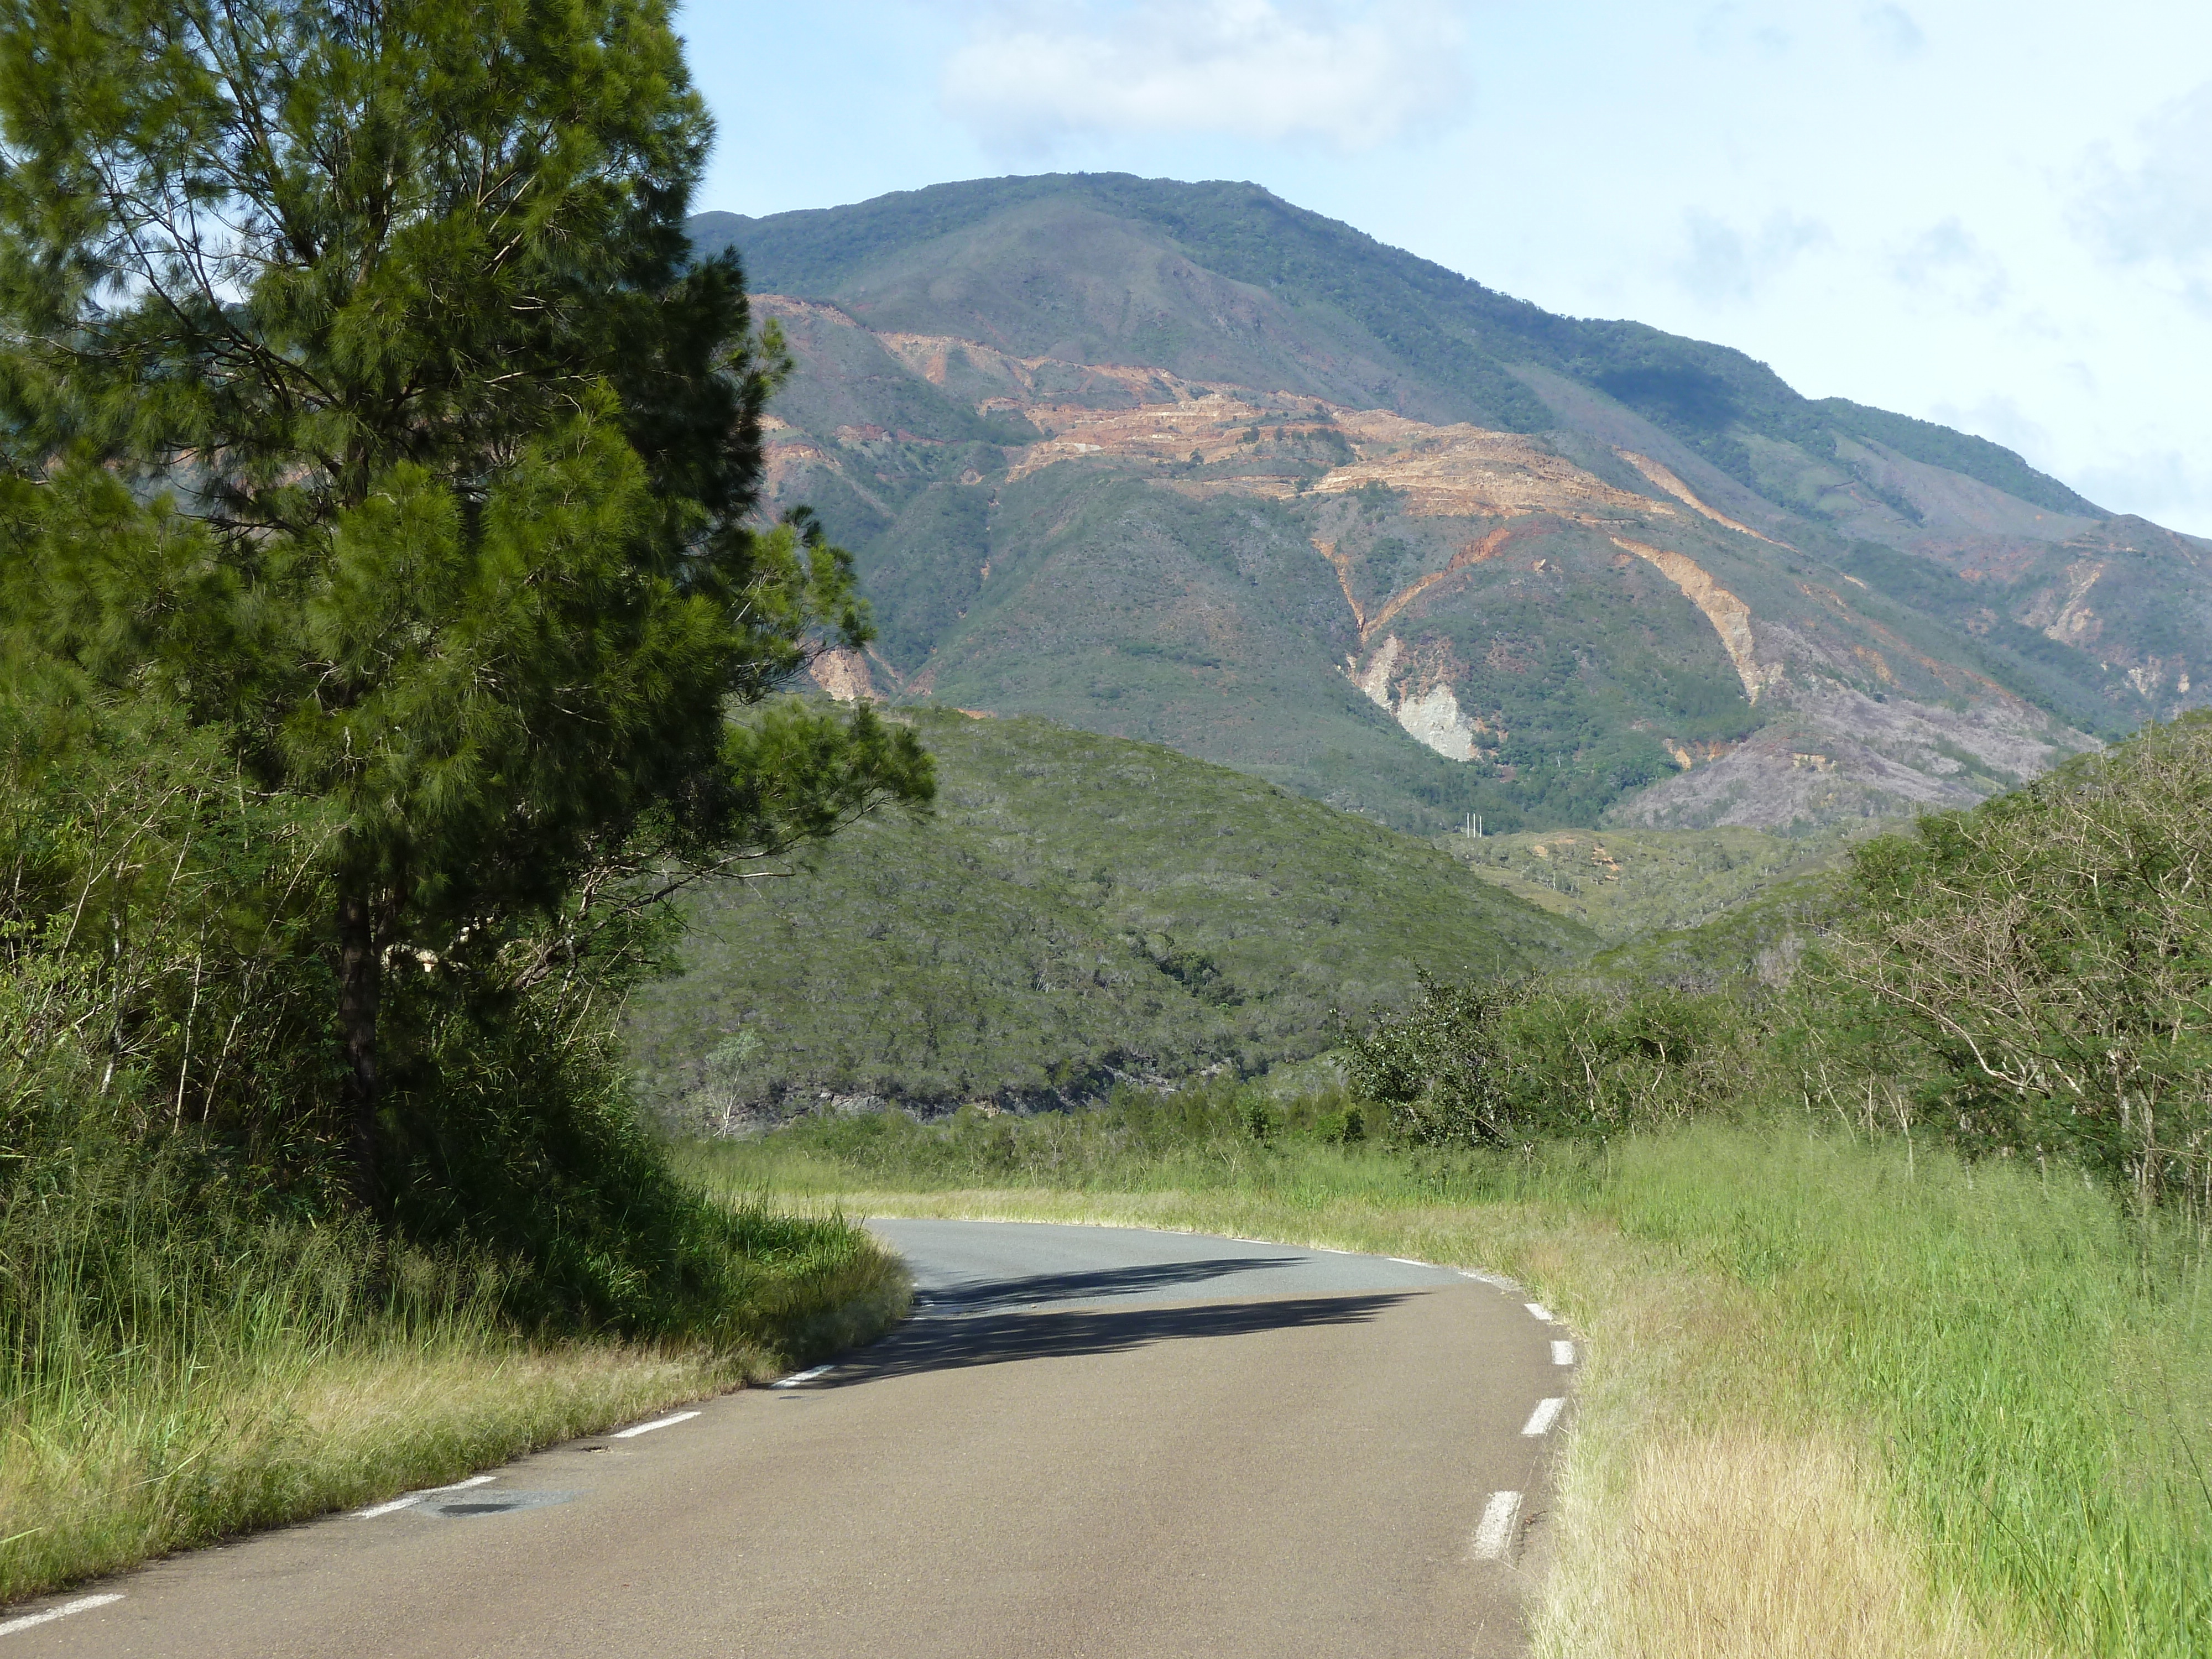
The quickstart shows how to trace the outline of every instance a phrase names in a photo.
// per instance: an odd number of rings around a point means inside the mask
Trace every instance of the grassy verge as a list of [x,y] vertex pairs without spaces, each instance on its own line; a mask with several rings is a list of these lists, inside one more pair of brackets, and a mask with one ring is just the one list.
[[1243,1103],[1206,1131],[1194,1106],[1177,1126],[1112,1111],[1022,1124],[971,1117],[935,1131],[889,1120],[827,1123],[691,1155],[695,1172],[725,1188],[881,1213],[990,1215],[1190,1228],[1406,1255],[1508,1271],[1565,1313],[1586,1340],[1575,1428],[1564,1451],[1540,1651],[1551,1655],[2197,1654],[2212,1650],[2212,1498],[2203,1480],[2212,1385],[2206,1267],[2197,1236],[2133,1220],[2080,1181],[1802,1130],[1704,1127],[1588,1148],[1431,1158],[1302,1139],[1294,1109],[1272,1122]]
[[226,1535],[377,1499],[761,1377],[876,1334],[904,1310],[908,1285],[900,1267],[834,1213],[809,1218],[741,1212],[732,1231],[740,1240],[713,1337],[647,1342],[530,1336],[501,1315],[499,1272],[477,1259],[380,1255],[365,1229],[254,1226],[181,1247],[170,1230],[52,1231],[37,1239],[21,1204],[8,1218],[18,1308],[28,1310],[0,1363],[0,1604]]

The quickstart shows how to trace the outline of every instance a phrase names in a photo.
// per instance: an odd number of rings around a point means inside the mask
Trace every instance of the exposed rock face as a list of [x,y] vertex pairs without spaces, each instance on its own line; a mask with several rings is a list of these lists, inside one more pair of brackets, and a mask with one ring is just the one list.
[[1775,830],[1851,817],[1887,816],[1900,809],[1939,810],[1970,805],[1992,791],[2035,776],[2079,747],[2082,739],[2017,701],[1993,702],[1967,714],[1899,698],[1877,701],[1861,691],[1827,681],[1788,688],[1789,708],[1724,755],[1645,790],[1613,809],[1607,822],[1645,828],[1745,827]]
[[836,702],[850,702],[877,697],[867,659],[858,652],[841,647],[819,653],[808,670],[817,685]]
[[1761,664],[1757,658],[1748,607],[1735,594],[1718,586],[1706,572],[1683,554],[1615,537],[1614,544],[1649,562],[1662,571],[1710,622],[1741,680],[1747,702],[1756,706],[1762,690],[1782,677],[1784,670],[1779,663]]
[[1440,681],[1419,697],[1403,697],[1396,712],[1400,724],[1413,736],[1447,758],[1464,762],[1476,758],[1477,723],[1462,713],[1455,691],[1449,684]]

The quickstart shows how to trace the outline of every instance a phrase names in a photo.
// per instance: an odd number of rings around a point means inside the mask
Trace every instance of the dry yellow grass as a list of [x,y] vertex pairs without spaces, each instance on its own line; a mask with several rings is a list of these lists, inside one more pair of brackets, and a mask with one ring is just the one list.
[[1856,1454],[1829,1437],[1790,1437],[1746,1430],[1648,1445],[1637,1455],[1628,1504],[1610,1506],[1604,1518],[1627,1524],[1613,1553],[1605,1594],[1613,1651],[1626,1659],[1715,1659],[1754,1653],[1777,1659],[1978,1659],[1992,1650],[1956,1608],[1935,1606],[1916,1564],[1899,1541]]
[[380,1498],[736,1385],[775,1369],[765,1352],[650,1348],[604,1342],[537,1344],[479,1333],[454,1333],[443,1340],[275,1355],[98,1395],[31,1403],[0,1421],[0,1603],[233,1533]]

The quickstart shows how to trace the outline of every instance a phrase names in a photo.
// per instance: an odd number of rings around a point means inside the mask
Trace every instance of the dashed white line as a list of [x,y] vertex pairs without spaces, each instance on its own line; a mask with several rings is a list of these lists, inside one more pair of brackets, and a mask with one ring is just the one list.
[[1529,1313],[1540,1322],[1548,1323],[1554,1322],[1555,1316],[1545,1305],[1539,1303],[1530,1302],[1524,1304]]
[[68,1616],[117,1602],[124,1599],[120,1593],[106,1593],[81,1597],[40,1613],[20,1616],[0,1623],[0,1635],[10,1634],[53,1621]]
[[1575,1344],[1571,1340],[1554,1340],[1551,1344],[1553,1364],[1559,1366],[1572,1366],[1575,1363]]
[[1503,1559],[1508,1553],[1522,1497],[1520,1492],[1503,1491],[1491,1494],[1470,1545],[1469,1554],[1474,1559]]
[[406,1508],[437,1494],[466,1489],[491,1482],[496,1476],[483,1474],[458,1482],[410,1492],[395,1499],[356,1512],[354,1518],[374,1518]]
[[1553,1397],[1542,1400],[1534,1409],[1522,1431],[1524,1437],[1539,1437],[1548,1431],[1559,1417],[1564,1407],[1564,1398]]
[[610,1438],[626,1438],[634,1437],[696,1418],[702,1413],[696,1410],[678,1413],[616,1432]]
[[783,1378],[769,1386],[777,1389],[786,1389],[803,1383],[822,1376],[836,1368],[834,1364],[823,1364]]

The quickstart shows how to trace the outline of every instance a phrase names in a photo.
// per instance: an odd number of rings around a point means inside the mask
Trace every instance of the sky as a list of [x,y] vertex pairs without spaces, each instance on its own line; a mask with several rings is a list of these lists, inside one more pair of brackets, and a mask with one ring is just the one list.
[[689,0],[678,19],[720,136],[696,206],[752,215],[843,204],[951,179],[1067,170],[1243,180],[1559,313],[1638,320],[1747,350],[1809,397],[1840,396],[1953,425],[2002,443],[2109,508],[2212,537],[2212,6],[2204,0],[817,0],[775,5]]

